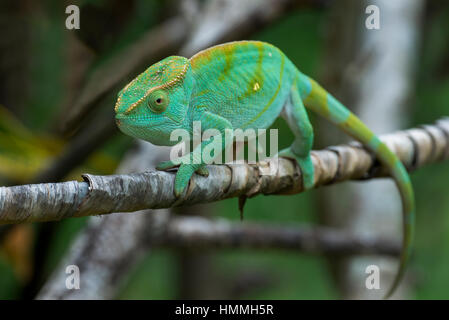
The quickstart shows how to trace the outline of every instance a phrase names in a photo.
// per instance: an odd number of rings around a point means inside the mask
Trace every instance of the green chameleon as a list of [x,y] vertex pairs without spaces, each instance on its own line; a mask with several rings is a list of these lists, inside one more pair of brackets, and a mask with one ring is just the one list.
[[[151,66],[122,89],[119,93],[115,108],[117,125],[125,134],[148,141],[154,144],[170,146],[178,142],[169,140],[171,132],[176,129],[184,129],[193,134],[193,121],[200,121],[202,130],[217,129],[224,138],[226,129],[260,129],[269,127],[281,114],[295,135],[295,139],[290,147],[279,152],[279,156],[295,159],[301,170],[305,190],[314,187],[314,169],[311,158],[311,151],[313,140],[313,129],[307,115],[305,106],[322,116],[365,145],[389,171],[399,189],[403,204],[403,246],[398,272],[387,296],[392,294],[400,282],[410,255],[414,221],[414,198],[412,186],[407,171],[393,152],[360,120],[316,82],[299,71],[291,61],[277,48],[267,43],[256,41],[238,41],[215,46],[199,52],[189,59],[178,56],[171,56]],[[216,139],[212,137],[195,148],[191,153],[177,159],[160,163],[156,169],[163,170],[179,167],[175,179],[174,193],[178,197],[183,193],[194,173],[207,176],[208,172],[201,160],[201,150],[212,145],[222,150],[231,144],[233,139]]]

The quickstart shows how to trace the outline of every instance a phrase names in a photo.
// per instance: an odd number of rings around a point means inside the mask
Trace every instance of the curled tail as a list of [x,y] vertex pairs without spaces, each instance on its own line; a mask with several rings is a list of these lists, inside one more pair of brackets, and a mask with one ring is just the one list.
[[410,256],[414,230],[414,197],[413,190],[409,176],[404,166],[398,158],[365,124],[325,90],[316,82],[308,77],[300,73],[299,75],[298,90],[300,90],[301,96],[306,107],[327,119],[355,139],[359,141],[368,149],[375,154],[378,160],[388,169],[390,174],[394,179],[401,196],[403,211],[403,241],[399,267],[393,283],[385,297],[386,298],[391,296],[399,284],[404,274],[406,266]]

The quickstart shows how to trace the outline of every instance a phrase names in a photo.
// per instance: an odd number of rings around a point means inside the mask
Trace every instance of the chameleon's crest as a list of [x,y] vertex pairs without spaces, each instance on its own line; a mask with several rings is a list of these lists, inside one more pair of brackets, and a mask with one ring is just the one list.
[[118,112],[121,105],[126,104],[127,108],[123,113],[129,113],[144,101],[154,90],[170,88],[173,87],[182,81],[187,73],[189,62],[187,58],[176,56],[171,56],[153,65],[127,85],[124,88],[119,94],[114,111]]

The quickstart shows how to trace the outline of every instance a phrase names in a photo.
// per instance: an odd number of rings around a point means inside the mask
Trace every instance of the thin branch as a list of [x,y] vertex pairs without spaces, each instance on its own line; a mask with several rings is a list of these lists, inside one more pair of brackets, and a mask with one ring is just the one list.
[[[293,226],[287,227],[247,223],[231,223],[223,219],[213,220],[201,217],[179,217],[170,219],[166,210],[153,214],[152,210],[142,210],[129,217],[123,214],[114,214],[104,219],[92,219],[73,245],[69,255],[64,259],[36,298],[41,299],[114,299],[118,289],[124,281],[124,277],[137,260],[149,249],[161,247],[167,248],[226,249],[281,249],[308,254],[328,254],[337,256],[359,254],[379,254],[397,256],[400,251],[400,243],[372,236],[352,235],[346,232],[324,227],[315,227]],[[67,290],[65,283],[67,275],[64,271],[68,265],[76,265],[82,272],[82,287],[78,290]],[[124,234],[128,237],[128,241],[121,241]],[[98,277],[99,272],[102,276]]]
[[[188,189],[181,199],[176,199],[173,192],[175,173],[154,171],[132,174],[104,176],[84,175],[85,182],[69,181],[69,182],[0,187],[0,224],[56,220],[64,218],[105,214],[113,212],[128,212],[146,209],[169,208],[174,206],[189,205],[197,203],[206,203],[244,195],[250,197],[260,194],[293,194],[303,192],[300,169],[290,160],[279,158],[279,165],[276,175],[261,175],[263,165],[217,165],[209,166],[210,174],[208,178],[195,175],[192,179]],[[430,163],[449,158],[449,118],[444,118],[436,124],[394,133],[382,136],[382,140],[388,144],[410,171]],[[354,142],[353,144],[332,147],[312,153],[316,176],[315,187],[351,179],[364,179],[385,176],[385,172],[374,160],[371,154]]]

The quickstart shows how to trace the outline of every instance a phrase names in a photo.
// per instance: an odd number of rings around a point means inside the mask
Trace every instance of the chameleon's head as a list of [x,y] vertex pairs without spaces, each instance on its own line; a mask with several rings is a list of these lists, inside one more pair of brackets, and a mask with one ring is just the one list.
[[131,136],[145,140],[157,145],[172,145],[178,143],[170,141],[170,135],[172,131],[183,127],[183,123],[186,117],[193,83],[190,64],[189,60],[183,57],[173,56],[165,59],[153,65],[123,88],[119,93],[115,108],[117,124],[121,131]]

